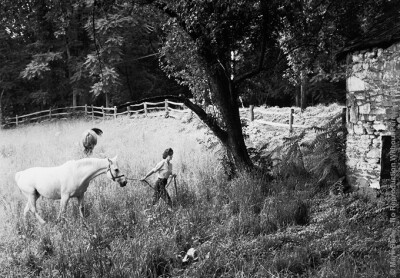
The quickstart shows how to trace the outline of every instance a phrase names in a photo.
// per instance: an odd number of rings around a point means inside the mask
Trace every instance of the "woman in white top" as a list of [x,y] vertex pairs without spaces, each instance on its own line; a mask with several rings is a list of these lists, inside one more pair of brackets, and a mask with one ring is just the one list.
[[170,147],[164,151],[162,156],[163,160],[158,163],[148,174],[140,180],[144,180],[150,176],[154,173],[158,173],[158,178],[155,185],[155,190],[153,198],[153,205],[155,205],[161,197],[171,208],[172,206],[172,202],[170,197],[165,187],[167,183],[169,176],[175,177],[176,175],[172,173],[172,165],[171,161],[173,157],[173,151]]

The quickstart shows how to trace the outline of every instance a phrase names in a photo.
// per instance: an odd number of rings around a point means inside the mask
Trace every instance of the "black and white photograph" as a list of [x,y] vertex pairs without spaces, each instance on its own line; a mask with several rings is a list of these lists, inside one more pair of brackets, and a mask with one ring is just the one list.
[[400,0],[26,0],[0,0],[0,278],[40,277],[87,278],[400,278]]

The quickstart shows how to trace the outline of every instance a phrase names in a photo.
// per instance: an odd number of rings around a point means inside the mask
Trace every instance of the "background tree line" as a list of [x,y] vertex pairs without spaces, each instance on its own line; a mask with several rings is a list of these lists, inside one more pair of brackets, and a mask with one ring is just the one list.
[[[238,110],[240,96],[246,103],[274,105],[297,105],[304,108],[309,103],[324,103],[345,100],[345,86],[344,69],[335,60],[335,53],[352,40],[363,35],[374,22],[376,17],[399,6],[398,1],[384,0],[221,0],[171,1],[155,0],[71,0],[67,1],[55,0],[3,0],[0,5],[0,74],[1,110],[4,115],[22,114],[50,107],[84,104],[117,105],[147,97],[167,94],[180,95],[185,103],[201,118],[228,149],[235,163],[246,167],[252,165],[245,148]],[[206,112],[204,104],[214,104],[218,109],[219,117]],[[196,102],[191,102],[187,97],[193,97]]]

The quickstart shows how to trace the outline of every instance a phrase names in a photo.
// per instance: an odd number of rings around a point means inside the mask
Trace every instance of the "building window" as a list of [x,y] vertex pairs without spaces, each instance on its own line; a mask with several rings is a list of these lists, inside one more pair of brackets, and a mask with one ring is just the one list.
[[381,181],[381,186],[385,185],[390,182],[391,176],[391,170],[390,151],[392,139],[392,136],[385,135],[381,137],[382,142],[381,147],[382,145],[381,154],[381,173],[380,177]]

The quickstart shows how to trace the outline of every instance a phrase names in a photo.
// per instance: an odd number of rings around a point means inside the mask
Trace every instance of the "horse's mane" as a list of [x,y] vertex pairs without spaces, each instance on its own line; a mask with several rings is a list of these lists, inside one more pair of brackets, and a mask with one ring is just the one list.
[[105,160],[107,158],[99,158],[87,157],[89,158],[84,158],[77,160],[75,160],[75,162],[81,164],[81,165],[92,164],[99,164]]

